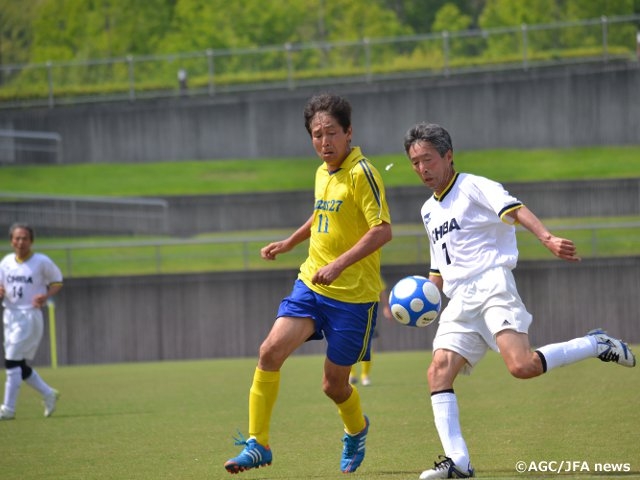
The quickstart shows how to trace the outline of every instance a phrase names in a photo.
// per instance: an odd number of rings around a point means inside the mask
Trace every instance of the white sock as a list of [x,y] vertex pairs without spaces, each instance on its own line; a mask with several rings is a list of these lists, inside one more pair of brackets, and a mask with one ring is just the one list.
[[465,469],[469,466],[469,455],[467,447],[462,435],[459,420],[459,412],[456,395],[452,392],[442,392],[431,396],[432,405],[435,425],[439,435],[446,456],[452,459],[458,468]]
[[15,413],[18,395],[22,381],[21,374],[21,367],[6,369],[6,379],[3,405]]
[[597,356],[597,342],[594,336],[585,336],[565,342],[552,344],[541,347],[536,351],[543,355],[546,362],[546,371],[559,367],[567,365],[589,358]]
[[52,388],[46,383],[44,381],[38,374],[35,369],[32,369],[32,373],[25,381],[27,384],[39,392],[42,396],[46,396],[52,394]]

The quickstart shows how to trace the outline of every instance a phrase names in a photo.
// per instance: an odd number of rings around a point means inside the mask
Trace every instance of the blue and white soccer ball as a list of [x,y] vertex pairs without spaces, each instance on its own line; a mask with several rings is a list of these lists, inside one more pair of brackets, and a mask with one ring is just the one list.
[[412,275],[404,278],[397,282],[390,292],[389,301],[389,305],[394,318],[400,323],[404,325],[416,327],[424,327],[432,323],[439,314],[441,306],[441,297],[439,289],[428,279],[422,276],[416,275]]

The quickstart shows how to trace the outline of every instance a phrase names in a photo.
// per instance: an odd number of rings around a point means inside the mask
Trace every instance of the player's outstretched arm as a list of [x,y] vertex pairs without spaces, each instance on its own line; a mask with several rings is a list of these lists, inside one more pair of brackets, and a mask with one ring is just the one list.
[[519,223],[539,239],[545,247],[553,253],[557,257],[569,261],[580,261],[581,259],[577,254],[577,250],[575,244],[571,240],[556,236],[550,233],[541,221],[533,212],[523,205],[523,206],[507,214]]
[[286,239],[271,243],[261,249],[261,257],[266,260],[274,260],[278,254],[287,252],[294,248],[295,246],[309,238],[311,233],[311,227],[313,219],[313,214],[309,219],[290,236]]

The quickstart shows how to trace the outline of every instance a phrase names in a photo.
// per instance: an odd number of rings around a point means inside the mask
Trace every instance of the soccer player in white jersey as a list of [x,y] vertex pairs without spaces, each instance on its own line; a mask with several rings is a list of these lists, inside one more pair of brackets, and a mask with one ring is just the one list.
[[466,444],[461,432],[457,399],[452,386],[459,373],[469,373],[489,348],[500,353],[510,373],[517,378],[526,379],[538,376],[552,369],[592,357],[630,367],[635,366],[635,357],[624,342],[609,336],[603,330],[593,330],[586,335],[566,342],[547,345],[532,352],[527,331],[532,319],[519,296],[512,272],[518,257],[514,224],[520,224],[533,234],[556,257],[571,262],[580,261],[574,243],[570,240],[553,235],[533,213],[499,184],[486,178],[455,171],[452,142],[449,133],[439,125],[420,123],[411,128],[405,135],[404,148],[416,173],[433,194],[422,207],[421,213],[430,241],[431,263],[429,277],[450,299],[446,308],[442,311],[433,344],[433,358],[428,370],[428,377],[434,420],[444,451],[432,469],[423,471],[419,479],[464,478],[475,476]]
[[14,419],[19,390],[23,381],[41,394],[44,402],[44,414],[47,418],[54,412],[59,394],[55,389],[51,388],[26,361],[33,359],[42,338],[44,325],[42,310],[48,299],[57,293],[62,287],[63,278],[60,270],[48,256],[31,250],[34,239],[34,231],[28,224],[17,223],[10,226],[9,235],[14,253],[6,255],[0,263],[0,296],[3,300],[4,342],[6,379],[3,403],[0,407],[0,420]]
[[344,473],[354,473],[364,459],[370,419],[364,414],[357,388],[349,384],[349,375],[352,364],[370,359],[371,339],[375,327],[379,296],[383,286],[380,271],[381,247],[392,239],[391,222],[384,185],[378,171],[362,154],[360,147],[352,146],[351,104],[341,96],[321,94],[311,97],[304,109],[305,126],[316,154],[322,161],[316,171],[313,210],[308,220],[286,239],[271,243],[261,249],[261,258],[271,260],[309,239],[309,252],[291,292],[280,304],[272,329],[260,347],[258,360],[249,394],[249,439],[238,438],[236,444],[244,446],[239,455],[225,462],[225,469],[232,474],[272,464],[273,455],[269,443],[272,412],[279,392],[281,368],[288,357],[306,341],[327,339],[322,383],[323,391],[335,404],[344,427],[343,446],[339,469]]

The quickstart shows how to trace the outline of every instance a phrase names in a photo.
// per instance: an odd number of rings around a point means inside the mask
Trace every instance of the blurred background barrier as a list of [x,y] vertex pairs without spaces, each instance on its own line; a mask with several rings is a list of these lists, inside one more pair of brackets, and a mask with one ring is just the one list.
[[[310,190],[265,193],[181,196],[169,196],[158,198],[138,198],[63,196],[34,194],[0,193],[0,225],[9,225],[18,220],[38,226],[38,232],[52,236],[121,235],[156,235],[193,238],[198,235],[226,232],[236,232],[235,236],[248,237],[240,232],[296,228],[304,222],[312,208],[312,199]],[[639,178],[535,182],[505,182],[505,187],[536,212],[541,218],[620,217],[637,217],[640,213],[640,176]],[[419,208],[431,194],[426,187],[418,184],[410,187],[392,187],[386,188],[393,224],[410,224],[420,226]]]
[[108,197],[48,195],[31,193],[0,192],[0,224],[10,225],[17,220],[39,226],[39,233],[64,235],[135,234],[166,234],[169,230],[168,201],[163,199]]
[[0,129],[0,166],[4,164],[10,165],[17,164],[41,164],[60,163],[62,156],[62,139],[61,135],[55,132],[45,132],[12,130]]
[[[38,243],[37,250],[47,253],[61,269],[66,278],[125,275],[150,275],[195,272],[247,271],[297,268],[306,258],[308,246],[306,242],[274,262],[266,262],[260,258],[260,249],[269,242],[280,240],[288,235],[289,231],[276,234],[237,234],[220,238],[211,238],[111,241],[96,241],[89,243],[52,244]],[[580,256],[584,258],[601,258],[640,255],[640,220],[635,221],[580,224],[564,224],[555,222],[551,229],[557,235],[571,238],[578,246]],[[395,229],[393,240],[383,248],[383,265],[400,265],[421,264],[427,267],[429,260],[429,244],[425,231],[418,225],[402,226]],[[548,258],[549,254],[530,233],[519,228],[517,234],[521,257],[528,260]],[[11,250],[3,246],[0,253],[5,254]]]

